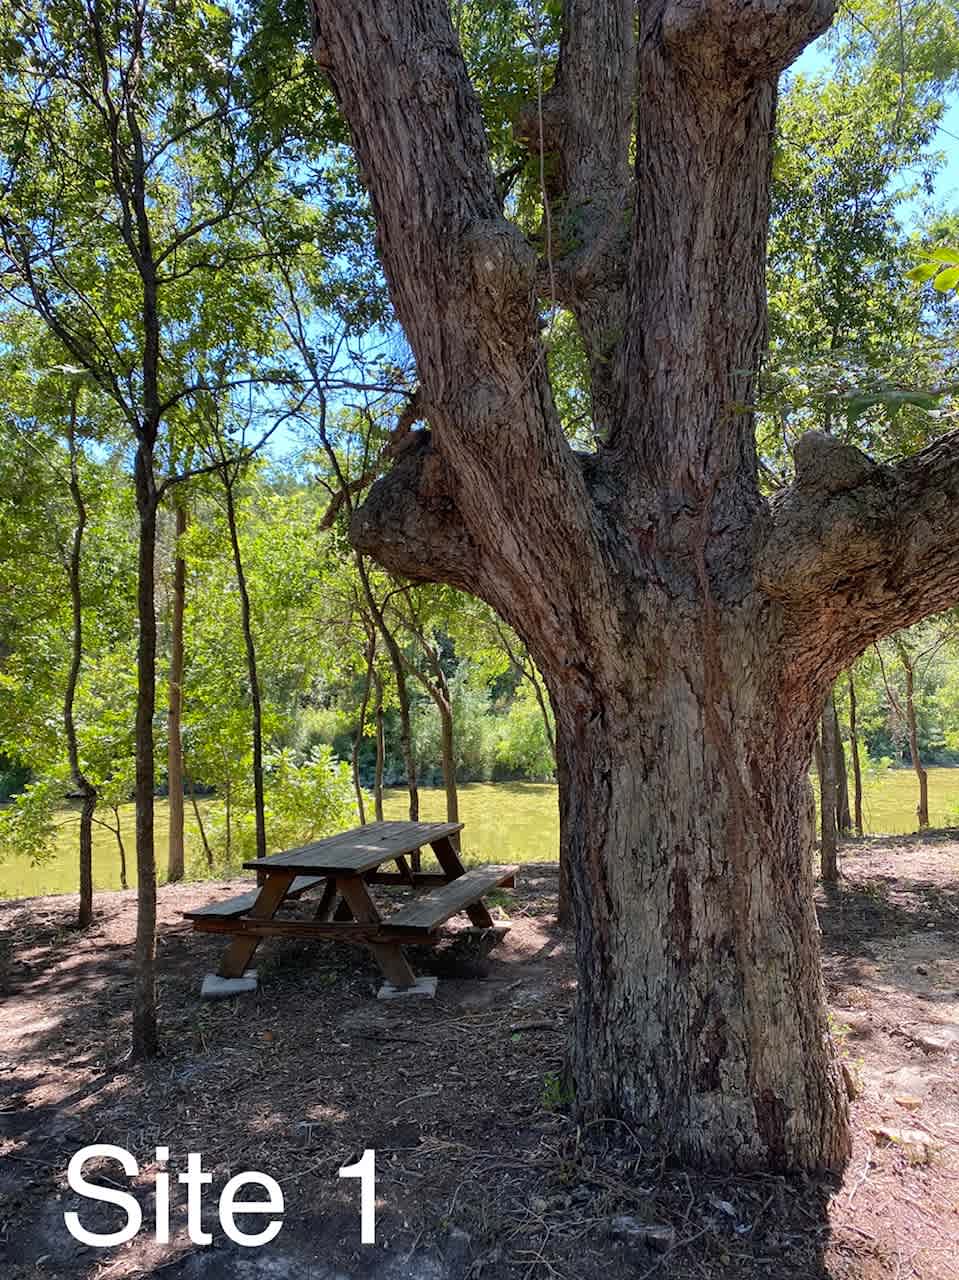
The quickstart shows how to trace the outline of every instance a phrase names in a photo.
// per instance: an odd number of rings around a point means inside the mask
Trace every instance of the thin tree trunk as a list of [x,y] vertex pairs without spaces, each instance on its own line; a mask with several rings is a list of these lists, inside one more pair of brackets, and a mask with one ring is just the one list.
[[176,548],[174,562],[171,628],[171,645],[168,686],[168,714],[167,759],[169,828],[167,879],[171,882],[182,880],[185,868],[183,751],[181,729],[183,698],[184,647],[184,624],[186,581],[186,563],[181,552],[181,541],[187,530],[187,509],[182,499],[174,500]]
[[72,779],[82,798],[79,834],[79,894],[77,923],[80,928],[89,927],[93,919],[92,824],[97,801],[97,791],[84,774],[80,764],[74,705],[76,689],[83,658],[83,635],[81,583],[82,547],[87,520],[86,507],[79,481],[75,432],[76,426],[77,401],[75,393],[71,407],[68,434],[70,470],[69,486],[76,514],[76,522],[67,560],[67,566],[71,604],[71,657],[63,703],[63,719]]
[[[504,631],[498,625],[496,630],[507,655],[520,676],[528,680],[531,684],[542,716],[545,733],[553,755],[555,769],[556,759],[556,742],[545,695],[536,673],[535,665],[530,660],[528,665],[517,656]],[[566,863],[563,842],[559,849],[558,871],[557,921],[560,926],[567,927],[573,923],[573,910],[570,889],[569,873]]]
[[383,703],[383,681],[378,672],[374,669],[376,741],[376,752],[374,782],[374,795],[375,817],[377,821],[383,821],[383,783],[385,752],[384,714]]
[[156,868],[154,834],[154,808],[155,776],[153,722],[156,694],[156,650],[157,638],[155,606],[156,496],[153,456],[156,429],[142,430],[136,454],[135,474],[139,529],[137,607],[138,620],[135,776],[137,892],[137,923],[134,959],[133,1028],[131,1054],[134,1060],[152,1059],[159,1051],[156,1005]]
[[375,660],[375,631],[368,640],[366,651],[366,666],[363,689],[357,725],[352,746],[352,774],[359,815],[361,824],[366,825],[365,801],[359,775],[359,754],[365,730],[366,717],[371,689],[373,668]]
[[821,722],[821,731],[817,755],[820,789],[820,849],[821,877],[825,883],[836,883],[838,879],[838,835],[836,821],[836,794],[834,745],[835,735],[830,713],[831,697],[826,704]]
[[[261,696],[255,643],[252,630],[250,602],[238,534],[234,496],[235,477],[225,469],[221,473],[225,490],[227,518],[241,608],[241,623],[244,641],[251,701],[256,858],[264,858],[267,854],[263,764]],[[260,884],[263,879],[263,873],[258,872],[257,879]]]
[[[373,593],[363,556],[357,553],[356,562],[367,605],[386,646],[396,683],[400,726],[400,744],[404,761],[409,799],[408,815],[410,821],[419,821],[419,796],[416,764],[412,744],[412,733],[409,695],[403,658],[398,644]],[[411,865],[414,871],[421,870],[421,854],[419,849],[411,854]]]
[[860,750],[858,732],[856,691],[853,673],[851,668],[848,673],[849,704],[850,708],[849,724],[850,744],[853,772],[854,792],[853,796],[854,810],[853,818],[856,835],[862,837],[864,833],[863,824],[863,794]]
[[188,780],[190,798],[206,859],[208,868],[212,871],[214,863],[213,854],[205,829],[196,796],[194,781],[191,775]]
[[120,873],[121,889],[128,890],[127,861],[125,844],[122,836],[121,821],[119,811],[116,806],[112,806],[116,825],[113,830],[117,845],[120,864]]
[[833,731],[833,756],[836,784],[836,820],[837,830],[840,835],[848,835],[852,828],[848,779],[843,738],[835,698],[835,689],[830,695],[831,708],[830,719]]
[[914,682],[915,678],[914,664],[904,644],[897,644],[905,675],[905,705],[909,745],[912,766],[917,778],[919,789],[919,800],[916,811],[920,831],[929,828],[928,792],[928,774],[921,761],[920,756]]
[[227,865],[229,865],[232,851],[232,790],[231,781],[228,777],[225,782],[224,793],[225,819],[225,857]]
[[[408,616],[403,617],[404,623],[416,640],[423,652],[432,677],[428,678],[411,665],[410,669],[426,690],[436,706],[440,719],[441,741],[441,767],[443,772],[447,822],[459,823],[458,793],[456,777],[456,761],[452,697],[436,646],[430,642],[424,629],[417,620],[412,602],[407,593]],[[460,847],[459,832],[450,839],[456,848]]]

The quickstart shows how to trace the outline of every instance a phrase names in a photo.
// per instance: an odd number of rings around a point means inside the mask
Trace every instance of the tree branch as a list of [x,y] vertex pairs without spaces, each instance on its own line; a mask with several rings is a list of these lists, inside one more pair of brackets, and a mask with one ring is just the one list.
[[613,382],[615,349],[622,338],[625,319],[625,273],[633,199],[628,153],[636,90],[635,0],[565,0],[562,43],[553,86],[545,96],[529,101],[516,120],[515,131],[536,157],[542,150],[552,158],[544,191],[551,231],[548,287],[575,315],[590,362],[594,429],[604,436],[608,431],[618,398]]
[[[359,6],[348,0],[314,0],[318,53],[351,128],[356,153],[376,211],[380,253],[398,315],[414,352],[432,433],[429,446],[411,454],[422,471],[403,473],[418,494],[442,472],[456,503],[445,512],[430,491],[440,526],[435,545],[422,544],[431,534],[407,525],[417,504],[401,483],[380,482],[370,493],[377,510],[353,525],[367,550],[402,573],[402,559],[421,577],[436,576],[436,564],[424,570],[433,555],[458,585],[478,574],[462,562],[465,549],[472,546],[484,580],[493,581],[485,566],[495,565],[499,606],[512,618],[540,616],[551,630],[550,645],[568,655],[569,637],[586,621],[586,593],[595,588],[566,553],[571,545],[583,547],[583,560],[601,566],[607,563],[583,473],[565,440],[552,398],[538,325],[535,256],[519,231],[502,216],[478,101],[470,83],[445,0],[374,0]],[[394,535],[402,528],[421,555],[374,543],[368,527],[375,522]],[[383,493],[397,494],[398,513],[385,511]],[[462,527],[452,528],[452,510],[458,514]]]
[[895,466],[877,464],[858,449],[816,432],[808,432],[796,445],[796,483],[772,499],[773,524],[758,562],[758,582],[766,594],[783,605],[795,630],[797,645],[808,647],[811,636],[818,638],[817,664],[838,673],[871,643],[959,602],[959,432],[953,432]]

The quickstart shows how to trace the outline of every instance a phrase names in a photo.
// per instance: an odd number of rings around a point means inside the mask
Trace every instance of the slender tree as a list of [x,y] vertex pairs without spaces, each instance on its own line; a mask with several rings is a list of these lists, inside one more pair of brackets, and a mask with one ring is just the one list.
[[182,730],[184,654],[184,620],[186,596],[186,564],[181,544],[187,529],[187,506],[181,494],[173,499],[175,518],[174,536],[175,540],[171,608],[169,672],[168,677],[167,762],[169,826],[167,877],[171,882],[183,879],[185,868],[184,785]]
[[864,833],[863,818],[863,792],[859,734],[858,729],[858,710],[855,677],[851,667],[848,673],[849,720],[850,749],[852,762],[854,787],[853,818],[856,835],[862,837]]

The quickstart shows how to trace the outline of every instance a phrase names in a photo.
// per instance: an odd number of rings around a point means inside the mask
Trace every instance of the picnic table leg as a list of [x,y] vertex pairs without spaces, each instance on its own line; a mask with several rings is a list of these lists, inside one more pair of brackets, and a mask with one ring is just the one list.
[[320,901],[314,913],[314,920],[324,922],[329,919],[331,909],[337,893],[335,880],[329,877],[325,884]]
[[[372,942],[367,944],[387,980],[398,988],[413,987],[416,981],[415,976],[407,961],[402,948],[398,943],[380,943]],[[337,888],[357,921],[363,923],[379,923],[381,918],[370,896],[365,882],[361,875],[337,879]]]
[[[442,870],[450,882],[466,873],[457,848],[449,837],[444,837],[430,843]],[[480,899],[466,907],[466,912],[472,924],[480,928],[493,928],[494,922],[485,904]]]
[[[260,920],[268,920],[273,918],[296,877],[295,872],[269,874],[249,913],[250,917]],[[219,969],[220,976],[229,978],[242,977],[262,940],[259,936],[239,932],[233,937],[222,958]]]

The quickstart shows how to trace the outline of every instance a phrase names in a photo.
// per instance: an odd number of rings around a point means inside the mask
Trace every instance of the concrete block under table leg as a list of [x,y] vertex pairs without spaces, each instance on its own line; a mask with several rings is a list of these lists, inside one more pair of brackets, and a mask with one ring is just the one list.
[[416,977],[414,985],[407,987],[398,987],[389,982],[384,982],[377,993],[377,1000],[391,1000],[413,996],[420,996],[432,999],[436,993],[438,982],[437,976],[424,976]]
[[251,969],[245,971],[242,977],[230,978],[211,973],[204,976],[201,988],[201,999],[222,999],[244,994],[255,992],[258,986],[257,970]]

